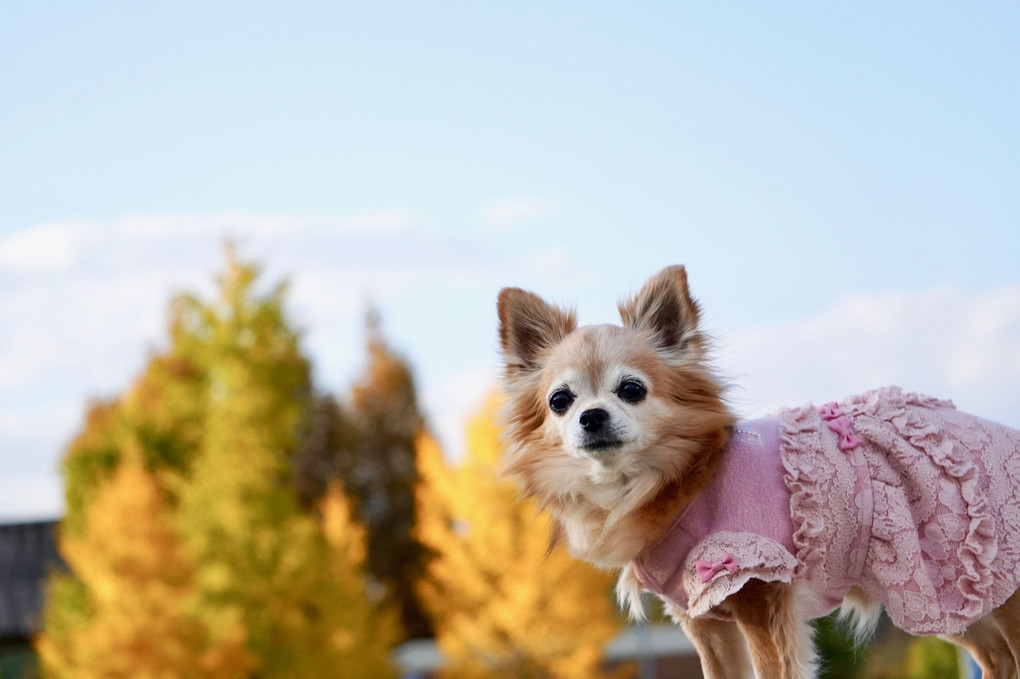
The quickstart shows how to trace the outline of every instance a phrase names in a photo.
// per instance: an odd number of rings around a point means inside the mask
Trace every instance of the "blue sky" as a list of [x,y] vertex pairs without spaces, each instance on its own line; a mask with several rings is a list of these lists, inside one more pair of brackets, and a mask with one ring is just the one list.
[[578,308],[588,322],[614,321],[616,301],[665,264],[685,262],[717,342],[720,367],[737,382],[734,403],[746,414],[892,382],[929,391],[1020,426],[1020,74],[1020,8],[1014,3],[731,3],[244,3],[4,3],[0,13],[0,360],[0,516],[49,515],[61,510],[56,464],[89,396],[118,393],[160,340],[168,296],[182,288],[208,289],[223,237],[232,236],[274,276],[294,280],[293,309],[324,387],[343,391],[360,366],[360,317],[369,298],[381,307],[388,336],[412,360],[432,420],[453,451],[459,419],[474,405],[496,365],[493,300],[501,285],[521,285]]

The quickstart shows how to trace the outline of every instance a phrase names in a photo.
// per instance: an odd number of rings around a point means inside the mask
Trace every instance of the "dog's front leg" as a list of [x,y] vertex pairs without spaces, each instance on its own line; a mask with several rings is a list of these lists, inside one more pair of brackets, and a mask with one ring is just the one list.
[[748,658],[746,645],[739,629],[735,622],[708,618],[691,618],[678,608],[667,604],[667,609],[673,619],[679,623],[699,654],[703,673],[706,679],[748,679],[751,675],[751,668]]
[[747,641],[757,679],[810,679],[815,677],[816,657],[812,636],[812,628],[809,622],[799,618],[794,589],[792,585],[751,580],[723,603],[726,609],[731,612]]

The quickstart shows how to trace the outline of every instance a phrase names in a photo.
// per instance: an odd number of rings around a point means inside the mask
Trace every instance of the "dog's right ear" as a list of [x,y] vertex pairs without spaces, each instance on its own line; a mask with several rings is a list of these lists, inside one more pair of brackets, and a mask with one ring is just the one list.
[[508,378],[540,369],[542,355],[576,328],[576,316],[574,312],[565,310],[548,303],[538,296],[519,288],[503,288],[499,294],[497,304],[499,323],[499,336]]

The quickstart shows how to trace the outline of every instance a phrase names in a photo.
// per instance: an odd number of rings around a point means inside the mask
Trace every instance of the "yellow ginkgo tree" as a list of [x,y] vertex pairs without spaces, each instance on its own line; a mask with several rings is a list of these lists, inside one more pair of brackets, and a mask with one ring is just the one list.
[[496,423],[499,401],[494,396],[469,424],[466,457],[457,465],[448,464],[435,440],[425,435],[419,439],[420,486],[418,490],[420,539],[435,555],[419,588],[436,624],[438,644],[445,658],[444,676],[472,678],[493,677],[545,677],[561,679],[599,677],[603,649],[623,625],[608,596],[613,577],[572,558],[562,546],[549,550],[550,519],[532,500],[521,500],[512,482],[499,478],[500,430]]
[[80,581],[64,576],[51,580],[50,587],[72,593],[79,582],[87,587],[81,594],[87,598],[87,616],[75,616],[73,608],[50,609],[46,630],[36,641],[45,676],[84,679],[160,679],[165,677],[246,678],[256,662],[245,647],[244,629],[237,625],[214,631],[191,609],[194,602],[194,570],[171,520],[161,490],[136,455],[128,455],[89,508],[87,528],[80,534],[66,535],[61,548]]

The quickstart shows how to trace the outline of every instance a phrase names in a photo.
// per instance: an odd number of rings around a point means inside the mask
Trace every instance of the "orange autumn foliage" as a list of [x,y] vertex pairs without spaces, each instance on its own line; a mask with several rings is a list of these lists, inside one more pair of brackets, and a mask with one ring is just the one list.
[[572,558],[562,546],[548,551],[550,519],[532,500],[521,501],[513,484],[499,477],[500,428],[495,424],[499,403],[493,397],[468,425],[466,458],[456,465],[448,464],[434,438],[420,437],[418,454],[422,483],[418,491],[420,540],[436,553],[420,586],[423,598],[435,617],[438,643],[447,661],[442,676],[472,678],[495,677],[544,677],[560,679],[599,677],[602,650],[624,625],[608,598],[614,578]]
[[137,459],[126,459],[89,508],[87,528],[82,534],[65,537],[61,548],[71,567],[88,588],[90,617],[74,630],[48,628],[36,642],[45,675],[55,677],[157,679],[167,677],[192,677],[221,678],[247,676],[255,662],[245,648],[244,629],[236,625],[218,630],[211,629],[194,613],[194,571],[171,521],[163,497],[151,475]]

